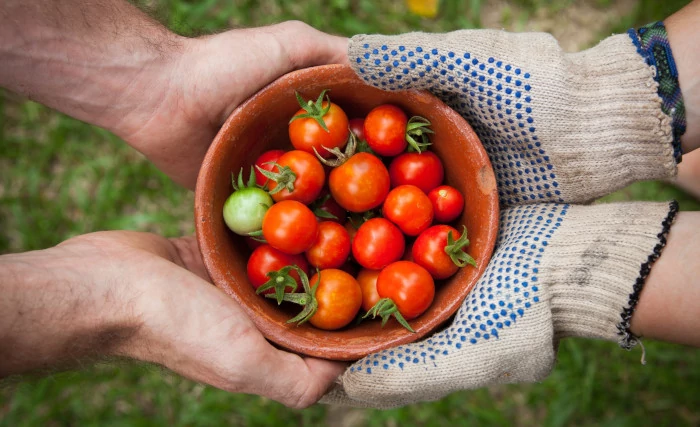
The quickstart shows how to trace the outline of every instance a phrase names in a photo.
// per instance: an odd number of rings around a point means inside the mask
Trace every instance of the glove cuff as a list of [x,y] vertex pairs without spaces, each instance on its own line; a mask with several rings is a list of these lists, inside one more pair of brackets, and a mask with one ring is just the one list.
[[549,282],[555,339],[573,336],[618,341],[623,348],[630,349],[636,344],[637,338],[629,331],[630,321],[649,272],[666,244],[666,238],[678,209],[677,202],[665,203],[629,203],[570,208],[565,223],[550,242],[552,249],[556,247],[556,256],[544,262],[542,280]]

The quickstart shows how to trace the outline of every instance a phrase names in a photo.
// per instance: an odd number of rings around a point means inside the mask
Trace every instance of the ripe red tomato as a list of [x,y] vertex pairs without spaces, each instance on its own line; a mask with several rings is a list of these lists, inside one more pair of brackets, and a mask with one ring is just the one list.
[[[268,186],[273,200],[277,202],[284,200],[296,200],[304,204],[308,204],[316,200],[322,189],[325,182],[325,170],[319,160],[312,154],[298,150],[292,150],[284,154],[278,159],[277,163],[280,167],[275,167],[274,173],[278,174],[280,178],[274,179],[270,179]],[[278,185],[283,185],[282,191],[277,191]]]
[[453,221],[462,213],[464,206],[464,198],[460,192],[453,187],[447,185],[443,185],[435,188],[428,193],[428,197],[433,205],[434,215],[435,222],[446,223]]
[[350,238],[347,231],[344,226],[332,221],[324,221],[319,223],[318,228],[318,235],[316,240],[312,246],[306,252],[306,257],[311,265],[319,269],[339,268],[347,261],[351,248]]
[[351,212],[363,212],[377,207],[381,205],[389,191],[390,185],[389,173],[381,160],[372,154],[360,152],[355,154],[343,164],[333,169],[329,177],[329,187],[332,195],[339,205]]
[[[277,271],[286,266],[292,265],[296,265],[306,273],[308,273],[309,266],[304,256],[300,255],[291,255],[280,251],[267,244],[262,244],[253,251],[247,262],[247,276],[252,286],[257,289],[268,281],[268,273]],[[290,270],[290,276],[296,281],[297,287],[293,289],[289,288],[284,290],[287,292],[295,292],[301,284],[299,274],[294,270]],[[264,291],[263,294],[273,294],[275,289],[271,288]]]
[[269,171],[273,171],[274,167],[273,162],[277,162],[278,160],[285,152],[284,150],[270,150],[265,152],[258,157],[255,162],[255,168],[256,184],[261,187],[267,182],[268,182],[268,178],[263,175],[258,169],[259,168]]
[[408,119],[406,115],[399,107],[389,104],[384,104],[374,108],[366,117],[364,124],[364,136],[370,148],[380,155],[385,156],[395,156],[401,153],[405,150],[408,143],[406,139],[406,128],[408,123]]
[[268,243],[275,248],[283,252],[290,254],[299,254],[305,251],[311,247],[315,241],[318,231],[318,223],[314,214],[307,206],[297,201],[291,200],[286,200],[274,204],[268,210],[263,218],[262,231],[263,236]]
[[351,323],[359,311],[362,301],[362,293],[358,283],[350,274],[338,269],[325,269],[314,275],[309,281],[312,287],[320,280],[315,295],[318,305],[317,312],[308,320],[312,325],[318,328],[326,330],[335,330],[343,327]]
[[417,186],[427,194],[431,190],[441,184],[444,178],[444,168],[442,163],[438,156],[434,153],[429,151],[424,151],[420,153],[411,152],[402,154],[393,159],[389,167],[389,171],[392,187],[409,184]]
[[377,292],[381,298],[389,298],[395,303],[400,314],[407,320],[413,319],[425,312],[432,302],[435,294],[435,288],[433,279],[427,270],[414,262],[406,261],[398,261],[389,265],[382,270],[377,279]]
[[[330,102],[330,107],[326,113],[322,115],[322,119],[328,130],[324,129],[314,117],[293,118],[289,125],[289,137],[295,149],[304,151],[314,155],[314,148],[323,157],[330,157],[332,154],[323,147],[326,147],[330,149],[343,147],[347,141],[349,134],[348,119],[346,113],[336,104]],[[307,114],[307,110],[302,108],[294,115],[297,116]],[[320,109],[324,109],[329,106],[328,101],[324,101],[319,106]]]
[[356,234],[352,243],[352,253],[355,260],[362,266],[366,268],[378,270],[401,258],[405,249],[405,240],[403,235],[399,229],[395,225],[385,218],[372,218],[361,225]]
[[355,135],[358,140],[365,140],[364,131],[364,118],[355,118],[350,120],[349,121],[349,127],[351,132]]
[[363,269],[357,274],[356,278],[360,286],[362,293],[362,309],[367,313],[380,299],[376,286],[377,278],[381,270],[375,270]]
[[463,249],[470,243],[465,239],[459,242],[453,247],[448,247],[448,234],[452,233],[453,243],[458,241],[462,234],[456,229],[447,225],[436,225],[429,228],[419,235],[415,241],[412,250],[413,261],[426,269],[434,279],[445,279],[455,274],[461,266],[456,263],[473,263],[473,259]]
[[422,190],[415,186],[411,185],[401,185],[391,190],[387,196],[382,209],[384,217],[388,219],[398,226],[402,232],[410,236],[416,236],[431,225],[433,218],[433,208],[430,200]]

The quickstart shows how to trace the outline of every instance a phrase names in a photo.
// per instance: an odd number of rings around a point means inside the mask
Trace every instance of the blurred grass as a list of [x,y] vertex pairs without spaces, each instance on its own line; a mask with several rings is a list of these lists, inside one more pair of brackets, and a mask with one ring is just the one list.
[[[700,352],[670,344],[646,342],[648,366],[640,365],[641,351],[621,352],[614,344],[568,339],[561,346],[558,363],[552,375],[541,384],[501,386],[454,394],[436,402],[419,404],[396,410],[343,410],[318,405],[300,412],[255,396],[229,394],[184,379],[163,369],[144,364],[104,363],[76,372],[61,373],[44,378],[24,378],[0,388],[0,426],[107,425],[242,425],[259,426],[290,425],[437,426],[448,425],[700,425]],[[174,184],[115,136],[0,90],[0,253],[42,249],[81,233],[109,229],[151,230],[169,236],[192,233],[192,195]],[[401,0],[311,0],[296,2],[277,0],[200,1],[164,0],[136,2],[153,10],[156,16],[180,34],[193,35],[229,28],[255,26],[296,18],[325,31],[347,35],[365,32],[397,33],[414,30],[441,31],[482,26],[483,12],[504,2],[443,0],[437,19],[424,19],[408,14]],[[601,33],[606,34],[661,19],[689,2],[641,0],[611,21],[614,25]],[[635,184],[603,200],[679,200],[683,210],[700,210],[700,203],[670,185],[654,181]],[[522,11],[517,19],[527,21],[544,12],[552,15],[581,3],[573,0],[514,0],[510,4]],[[598,9],[611,10],[618,2],[611,0],[591,0]]]

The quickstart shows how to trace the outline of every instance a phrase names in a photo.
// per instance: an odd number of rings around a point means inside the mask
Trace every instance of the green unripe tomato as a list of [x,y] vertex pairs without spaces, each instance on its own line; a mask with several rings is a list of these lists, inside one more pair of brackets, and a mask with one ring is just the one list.
[[246,236],[250,233],[256,231],[261,230],[264,216],[267,211],[274,203],[270,195],[265,191],[257,187],[246,187],[238,190],[231,194],[224,204],[223,211],[224,221],[231,230],[237,234]]

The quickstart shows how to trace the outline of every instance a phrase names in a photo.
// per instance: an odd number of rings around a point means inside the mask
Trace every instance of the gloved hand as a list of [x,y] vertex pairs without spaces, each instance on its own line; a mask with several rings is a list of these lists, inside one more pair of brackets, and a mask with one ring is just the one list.
[[610,37],[587,52],[564,54],[554,39],[547,34],[516,34],[487,30],[468,30],[445,34],[412,33],[400,36],[355,36],[350,43],[349,58],[357,73],[369,83],[388,90],[428,89],[464,116],[476,131],[490,156],[497,178],[502,209],[497,246],[490,264],[461,307],[451,325],[426,340],[370,355],[352,365],[322,401],[328,403],[385,408],[440,398],[454,391],[499,383],[530,382],[543,379],[552,370],[559,339],[574,336],[612,340],[629,349],[637,341],[629,330],[630,319],[649,269],[662,250],[678,206],[674,203],[633,203],[587,206],[563,204],[587,202],[640,179],[668,179],[674,176],[680,152],[679,131],[684,120],[659,97],[659,77],[649,45],[634,33]]
[[372,354],[353,364],[321,402],[355,406],[389,408],[421,401],[436,400],[454,391],[501,383],[533,382],[544,379],[553,367],[558,342],[561,338],[573,336],[619,341],[624,346],[631,346],[635,340],[628,330],[631,313],[650,267],[664,246],[667,233],[677,210],[676,203],[642,203],[638,202],[587,206],[560,204],[535,204],[509,208],[502,212],[496,252],[483,275],[466,299],[450,326],[425,340]]
[[[386,90],[409,89],[428,89],[465,117],[479,136],[489,154],[497,177],[502,205],[542,202],[576,203],[589,201],[641,179],[670,179],[676,175],[676,157],[680,157],[680,140],[676,130],[682,126],[681,108],[664,113],[674,107],[663,104],[658,92],[659,83],[654,79],[664,77],[661,63],[670,61],[654,58],[649,44],[640,40],[636,33],[616,35],[608,38],[595,47],[581,53],[565,54],[551,35],[542,33],[510,33],[493,30],[465,30],[444,34],[411,33],[398,36],[360,35],[352,38],[349,48],[350,62],[360,77],[370,84]],[[658,62],[658,68],[648,65]]]

